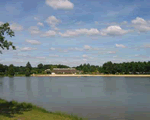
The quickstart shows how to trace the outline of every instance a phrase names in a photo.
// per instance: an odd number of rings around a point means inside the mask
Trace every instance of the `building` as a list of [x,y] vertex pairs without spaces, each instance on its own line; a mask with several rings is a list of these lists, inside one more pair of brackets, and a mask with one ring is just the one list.
[[53,71],[53,73],[58,74],[76,74],[77,70],[74,68],[54,68]]

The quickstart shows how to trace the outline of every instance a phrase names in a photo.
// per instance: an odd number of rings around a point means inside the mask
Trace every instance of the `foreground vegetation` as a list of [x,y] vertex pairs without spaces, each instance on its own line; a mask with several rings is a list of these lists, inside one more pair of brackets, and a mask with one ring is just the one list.
[[53,113],[53,112],[46,111],[45,109],[37,107],[37,106],[30,104],[32,103],[28,103],[22,102],[24,103],[19,103],[15,101],[11,101],[9,102],[5,100],[1,99],[0,100],[0,120],[85,120],[85,118],[80,118],[74,115],[69,115],[65,113],[57,112]]

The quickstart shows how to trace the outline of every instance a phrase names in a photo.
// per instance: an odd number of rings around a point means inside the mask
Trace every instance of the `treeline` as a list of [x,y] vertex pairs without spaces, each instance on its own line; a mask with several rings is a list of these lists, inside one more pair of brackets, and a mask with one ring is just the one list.
[[129,62],[117,63],[113,63],[110,61],[105,63],[101,66],[96,66],[88,64],[84,64],[76,67],[77,70],[80,70],[84,72],[82,73],[89,73],[89,74],[93,73],[97,73],[112,74],[150,74],[150,61],[148,62]]
[[82,71],[83,74],[88,74],[86,73],[90,74],[95,73],[99,73],[101,68],[100,66],[90,65],[89,63],[87,64],[83,64],[82,66],[82,64],[79,66],[75,67],[77,70]]
[[150,61],[148,62],[129,62],[117,63],[113,63],[110,61],[108,62],[103,64],[102,68],[100,72],[107,74],[115,74],[119,73],[124,74],[150,74]]
[[[99,73],[108,74],[150,74],[150,61],[148,62],[129,62],[117,63],[113,63],[111,61],[104,63],[102,66],[86,64],[80,65],[76,67],[72,67],[80,71],[80,73],[87,74],[101,74]],[[50,72],[47,72],[44,70],[48,69],[53,70],[53,68],[69,68],[69,66],[63,65],[56,65],[48,64],[44,65],[41,63],[36,66],[38,67],[32,67],[29,61],[26,65],[27,66],[15,66],[12,64],[8,66],[6,65],[0,64],[0,75],[3,76],[14,76],[21,75],[30,76],[32,74],[50,74]]]
[[69,68],[69,66],[58,64],[60,65],[56,65],[48,64],[44,65],[41,63],[36,66],[38,67],[32,67],[29,61],[26,65],[27,66],[15,66],[12,64],[8,66],[6,65],[0,64],[0,76],[14,76],[21,75],[30,76],[32,74],[46,74],[45,70],[48,69],[53,70],[53,68]]

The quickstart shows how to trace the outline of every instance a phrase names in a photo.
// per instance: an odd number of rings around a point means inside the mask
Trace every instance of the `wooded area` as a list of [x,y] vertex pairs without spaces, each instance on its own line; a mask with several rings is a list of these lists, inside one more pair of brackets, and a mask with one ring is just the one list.
[[[129,62],[117,63],[113,63],[110,61],[105,63],[102,66],[86,64],[80,65],[76,67],[72,67],[80,71],[83,71],[80,73],[87,74],[121,74],[150,74],[150,61],[148,62]],[[44,71],[47,69],[53,70],[53,68],[70,68],[69,66],[65,65],[56,65],[48,64],[44,65],[41,63],[36,66],[38,67],[32,67],[29,61],[26,65],[27,66],[15,66],[12,64],[8,66],[6,65],[0,64],[0,75],[3,76],[13,76],[22,75],[29,76],[34,73],[35,74],[48,74]]]

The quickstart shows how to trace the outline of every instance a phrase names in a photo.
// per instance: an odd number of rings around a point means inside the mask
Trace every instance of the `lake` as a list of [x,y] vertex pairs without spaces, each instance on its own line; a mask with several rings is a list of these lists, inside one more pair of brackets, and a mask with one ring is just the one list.
[[15,77],[11,78],[7,77],[0,77],[0,97],[9,101],[11,100],[15,100],[19,102],[29,102],[33,103],[50,111],[60,111],[70,113],[83,117],[89,118],[89,120],[142,120],[140,119],[146,120],[150,120],[150,78],[134,77],[75,77]]

